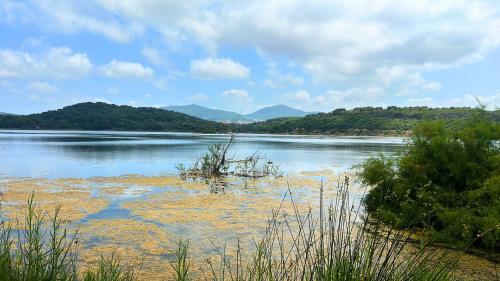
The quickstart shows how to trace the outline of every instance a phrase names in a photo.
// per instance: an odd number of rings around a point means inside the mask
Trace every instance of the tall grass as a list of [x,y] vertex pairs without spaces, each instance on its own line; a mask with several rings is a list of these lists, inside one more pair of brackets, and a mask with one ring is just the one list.
[[11,281],[76,281],[80,280],[89,281],[131,281],[136,279],[132,271],[121,265],[119,259],[114,255],[107,257],[102,256],[96,268],[79,268],[78,259],[78,232],[69,234],[64,226],[64,222],[60,217],[60,208],[56,208],[52,216],[37,209],[34,199],[34,193],[29,197],[23,221],[16,220],[13,225],[9,222],[2,221],[0,227],[0,280]]
[[[219,253],[218,260],[208,260],[207,268],[201,276],[195,276],[191,272],[188,241],[180,240],[170,265],[174,273],[172,276],[165,276],[166,280],[185,281],[204,276],[205,280],[258,281],[284,280],[333,281],[413,281],[428,280],[441,281],[454,280],[453,273],[457,259],[443,250],[436,250],[424,245],[411,243],[412,234],[393,229],[363,216],[360,210],[349,197],[349,181],[340,182],[336,195],[325,210],[322,190],[318,210],[301,214],[288,190],[289,199],[284,198],[280,207],[274,211],[261,238],[253,241],[253,248],[249,250],[250,256],[245,255],[239,240],[234,255],[227,255],[226,246],[217,249]],[[14,230],[9,223],[2,222],[0,232],[0,280],[25,281],[131,281],[140,279],[140,274],[134,269],[122,264],[116,255],[109,257],[102,257],[94,268],[79,268],[78,257],[78,233],[68,234],[64,227],[57,208],[53,216],[49,217],[36,209],[33,194],[28,201],[24,221],[18,222]],[[285,200],[291,200],[293,211],[290,215],[283,211]]]
[[174,274],[173,276],[174,280],[181,281],[185,281],[190,280],[189,272],[190,268],[190,263],[188,257],[188,253],[189,243],[180,239],[178,243],[178,248],[172,252],[175,257],[175,261],[170,261],[170,265],[173,270]]
[[83,275],[83,281],[133,281],[138,279],[133,269],[122,264],[119,258],[116,254],[113,254],[109,257],[101,256],[97,265],[94,269],[87,269]]
[[414,245],[411,241],[412,234],[396,230],[362,216],[359,208],[349,199],[348,180],[339,184],[337,193],[325,213],[323,209],[323,191],[320,196],[319,217],[311,212],[301,214],[292,197],[293,214],[284,213],[281,207],[273,213],[266,230],[261,239],[254,242],[253,253],[250,259],[245,261],[239,242],[233,259],[226,254],[226,248],[219,249],[219,262],[209,261],[209,270],[203,273],[206,280],[316,280],[396,281],[411,280],[454,280],[453,272],[457,259],[444,250],[437,250],[424,245]]

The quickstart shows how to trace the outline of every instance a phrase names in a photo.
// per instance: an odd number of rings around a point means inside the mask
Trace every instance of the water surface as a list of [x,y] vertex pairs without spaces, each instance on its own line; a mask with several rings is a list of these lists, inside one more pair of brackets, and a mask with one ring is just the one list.
[[[147,176],[176,173],[175,166],[180,163],[189,165],[203,152],[209,144],[227,141],[227,135],[180,133],[86,131],[26,131],[0,130],[0,177],[88,178],[98,176],[117,176],[129,174],[139,174]],[[332,169],[339,172],[345,171],[353,165],[360,163],[368,157],[380,153],[393,154],[403,149],[404,139],[395,137],[348,137],[269,135],[239,134],[236,139],[232,152],[235,157],[245,157],[257,151],[279,165],[285,173],[326,169]]]

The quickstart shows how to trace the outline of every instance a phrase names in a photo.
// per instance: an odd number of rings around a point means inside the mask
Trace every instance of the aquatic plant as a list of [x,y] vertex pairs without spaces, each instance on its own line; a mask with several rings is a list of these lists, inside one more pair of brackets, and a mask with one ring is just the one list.
[[78,231],[71,234],[63,227],[65,221],[60,216],[60,207],[56,208],[54,213],[51,217],[45,212],[37,209],[34,198],[34,192],[28,199],[24,220],[12,223],[8,221],[2,221],[0,227],[0,280],[17,281],[76,281],[80,280],[91,281],[125,281],[134,280],[133,272],[121,265],[118,258],[114,255],[107,257],[102,256],[96,270],[79,268],[78,257]]
[[235,134],[230,134],[229,139],[226,143],[218,143],[207,146],[207,151],[200,156],[190,168],[189,168],[182,164],[178,164],[176,167],[181,178],[206,178],[204,179],[216,178],[229,175],[233,175],[241,177],[246,177],[255,178],[269,176],[281,176],[282,174],[279,169],[278,166],[271,161],[260,156],[257,152],[243,159],[237,159],[232,155],[230,150],[235,138]]
[[138,279],[135,273],[131,268],[126,266],[122,264],[118,256],[113,253],[109,257],[101,256],[96,267],[87,269],[83,276],[83,281],[133,281]]
[[[228,255],[226,247],[218,248],[218,260],[207,259],[209,270],[203,273],[205,280],[364,280],[390,281],[395,280],[454,280],[453,271],[456,265],[457,256],[451,255],[445,250],[432,249],[424,245],[411,243],[412,233],[399,231],[393,228],[387,227],[378,221],[369,220],[350,199],[348,189],[349,183],[347,179],[339,184],[337,193],[325,214],[322,193],[318,207],[319,217],[311,211],[305,214],[300,213],[294,202],[290,190],[288,194],[294,206],[294,214],[283,213],[281,207],[275,210],[261,239],[254,241],[251,258],[246,260],[239,240],[234,255]],[[186,255],[184,247],[181,255]]]
[[[202,273],[206,280],[378,280],[384,281],[401,280],[453,280],[453,270],[457,260],[444,250],[437,250],[411,242],[412,234],[392,229],[361,214],[359,207],[349,197],[349,183],[347,179],[339,184],[337,193],[328,208],[324,210],[323,186],[321,187],[320,200],[317,210],[311,210],[305,214],[300,212],[289,189],[278,210],[274,210],[261,239],[255,240],[249,257],[245,255],[239,240],[234,255],[228,255],[226,248],[217,248],[219,262],[211,259],[207,260],[209,270]],[[52,217],[36,209],[33,195],[29,198],[24,221],[16,223],[14,232],[9,222],[2,222],[0,232],[0,280],[85,281],[131,281],[140,279],[141,275],[138,269],[121,263],[117,255],[102,256],[95,267],[82,268],[78,261],[78,232],[69,234],[63,226],[65,221],[60,219],[58,207]],[[168,280],[187,281],[199,276],[194,276],[191,271],[189,252],[189,243],[181,239],[176,250],[172,252],[174,259],[169,262],[174,274]],[[290,200],[293,207],[293,214],[288,214],[282,210],[286,200]]]
[[170,261],[170,265],[174,272],[174,279],[178,281],[186,281],[190,279],[189,277],[190,263],[188,257],[188,253],[189,243],[180,239],[178,243],[178,248],[171,253],[176,257],[175,261]]

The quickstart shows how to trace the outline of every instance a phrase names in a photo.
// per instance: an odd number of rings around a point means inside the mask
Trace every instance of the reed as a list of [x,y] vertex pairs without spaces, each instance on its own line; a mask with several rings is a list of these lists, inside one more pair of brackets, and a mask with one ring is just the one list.
[[[218,260],[208,260],[208,270],[204,271],[201,276],[194,276],[191,272],[189,253],[189,243],[185,240],[180,239],[176,250],[172,252],[174,259],[169,262],[174,274],[164,277],[168,280],[186,281],[203,276],[205,280],[258,281],[285,280],[329,281],[410,281],[430,280],[439,281],[456,280],[453,274],[458,256],[451,255],[445,250],[435,249],[423,244],[412,243],[412,233],[397,230],[364,216],[360,206],[355,204],[349,197],[349,182],[347,177],[345,181],[339,182],[337,193],[325,209],[322,188],[319,207],[304,214],[300,212],[289,189],[279,208],[273,211],[261,238],[253,241],[250,257],[245,255],[239,240],[234,255],[228,255],[228,250],[225,245],[217,250],[219,254]],[[63,226],[58,207],[52,217],[38,210],[37,212],[33,194],[28,201],[24,221],[17,221],[16,228],[12,228],[8,222],[2,222],[0,230],[0,280],[25,281],[37,280],[48,281],[131,281],[141,279],[140,271],[123,264],[116,255],[102,256],[96,267],[80,268],[78,261],[78,232],[69,234]],[[285,213],[283,207],[286,200],[290,200],[293,207],[293,213]]]
[[36,208],[34,192],[28,199],[23,221],[14,220],[14,224],[3,220],[0,226],[0,280],[11,281],[76,281],[80,280],[89,281],[132,281],[136,278],[131,270],[122,265],[115,254],[108,257],[102,256],[96,268],[80,268],[78,261],[78,232],[69,233],[64,226],[65,221],[60,218],[60,208],[56,208],[54,214],[50,216],[46,213]]
[[[338,187],[337,193],[326,210],[323,210],[323,203],[318,206],[316,212],[300,213],[289,190],[288,194],[294,208],[293,214],[284,213],[281,207],[273,212],[263,236],[253,244],[252,255],[250,259],[245,260],[239,242],[233,259],[227,253],[226,246],[218,249],[219,261],[209,260],[208,270],[202,274],[206,280],[257,280],[261,281],[274,280],[307,280],[384,281],[455,280],[453,273],[458,258],[444,250],[433,249],[426,245],[416,245],[411,242],[412,233],[399,231],[362,215],[360,207],[353,204],[348,192],[349,182],[347,178]],[[320,203],[324,200],[322,191]]]

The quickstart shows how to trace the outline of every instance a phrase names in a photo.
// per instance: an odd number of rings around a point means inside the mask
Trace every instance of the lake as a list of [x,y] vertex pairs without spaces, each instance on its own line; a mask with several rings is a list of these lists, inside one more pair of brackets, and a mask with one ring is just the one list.
[[[206,149],[207,145],[228,140],[226,135],[218,135],[183,133],[119,132],[87,131],[28,131],[0,130],[0,177],[84,178],[103,176],[117,176],[129,174],[138,174],[147,176],[177,173],[175,166],[180,163],[189,165]],[[232,152],[237,157],[245,157],[257,151],[278,165],[286,173],[315,170],[330,169],[340,172],[346,171],[355,164],[359,164],[368,157],[382,153],[390,155],[403,149],[404,142],[402,138],[394,137],[348,137],[314,136],[264,135],[241,134],[236,137]]]
[[[13,222],[24,215],[27,199],[35,193],[36,208],[52,214],[57,206],[61,207],[61,216],[69,232],[79,230],[79,255],[82,262],[94,265],[98,256],[116,254],[128,265],[141,269],[141,277],[145,280],[165,280],[171,270],[169,262],[180,238],[189,241],[192,270],[196,276],[207,269],[207,258],[213,258],[223,246],[230,252],[240,248],[249,255],[254,249],[253,241],[264,233],[269,219],[275,210],[290,216],[293,225],[293,214],[319,214],[320,188],[324,188],[325,208],[338,197],[338,187],[347,179],[341,174],[370,157],[381,153],[390,156],[395,155],[404,149],[404,139],[395,137],[349,137],[315,136],[260,135],[242,134],[237,136],[232,151],[234,157],[244,157],[257,152],[280,166],[285,176],[247,179],[230,176],[223,183],[198,179],[183,180],[177,176],[176,164],[190,165],[210,144],[228,141],[228,136],[184,133],[59,131],[12,131],[0,130],[0,166],[1,220]],[[353,206],[358,204],[367,189],[358,182],[349,178],[349,197]],[[493,269],[491,262],[473,257],[467,257],[471,262],[470,271],[484,272]]]

